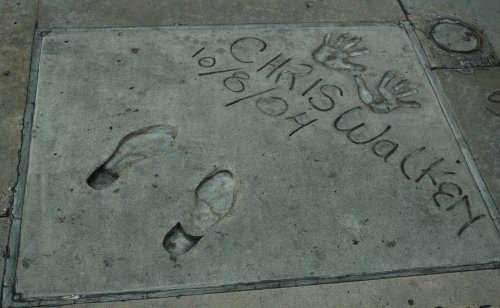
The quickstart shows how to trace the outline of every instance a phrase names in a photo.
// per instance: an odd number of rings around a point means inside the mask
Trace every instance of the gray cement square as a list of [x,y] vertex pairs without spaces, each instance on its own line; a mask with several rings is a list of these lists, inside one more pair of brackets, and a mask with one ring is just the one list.
[[414,25],[416,32],[433,67],[467,69],[476,67],[495,66],[500,64],[498,57],[500,53],[500,35],[498,30],[500,26],[500,20],[497,15],[500,10],[500,2],[495,0],[484,0],[473,2],[466,0],[401,0],[408,17]]
[[486,185],[496,205],[500,210],[500,161],[499,157],[500,149],[500,86],[498,82],[500,78],[500,69],[495,68],[475,69],[469,74],[464,74],[458,71],[450,70],[439,70],[435,72],[449,100],[458,123],[482,175]]
[[243,289],[248,285],[260,288],[296,284],[340,281],[497,266],[500,259],[500,243],[495,223],[498,213],[489,204],[485,204],[457,140],[461,137],[447,122],[453,123],[436,91],[411,32],[401,25],[383,23],[359,25],[277,25],[273,26],[138,28],[56,31],[45,33],[41,44],[35,104],[29,148],[24,145],[24,154],[29,162],[25,186],[17,196],[15,212],[23,219],[15,278],[5,283],[16,282],[14,298],[17,304],[86,301],[159,293],[169,295]]
[[1,134],[0,145],[0,250],[2,257],[2,265],[0,265],[0,280],[3,286],[4,268],[4,258],[8,258],[9,254],[7,245],[11,223],[7,215],[12,203],[17,177],[17,169],[24,109],[26,102],[26,91],[28,84],[28,74],[30,66],[31,49],[36,15],[37,2],[29,0],[23,0],[11,1],[0,1],[0,37],[3,41],[0,45],[0,128]]
[[405,16],[397,0],[380,0],[375,2],[370,0],[338,0],[334,1],[314,0],[254,0],[250,1],[242,0],[216,0],[208,1],[186,0],[150,0],[146,1],[126,0],[40,0],[38,23],[41,28],[92,27],[151,26],[184,25],[198,25],[276,23],[371,21],[394,21],[405,20]]

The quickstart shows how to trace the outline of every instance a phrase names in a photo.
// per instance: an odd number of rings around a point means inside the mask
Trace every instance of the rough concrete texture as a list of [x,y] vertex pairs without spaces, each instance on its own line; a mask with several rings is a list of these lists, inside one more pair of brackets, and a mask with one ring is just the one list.
[[470,74],[464,74],[458,71],[446,70],[435,71],[450,101],[457,120],[464,136],[492,196],[498,208],[500,209],[500,139],[499,135],[500,129],[500,68],[475,70]]
[[135,26],[186,25],[266,23],[288,23],[342,21],[387,21],[404,20],[405,18],[396,0],[387,0],[374,2],[369,0],[346,0],[338,1],[316,0],[276,0],[270,1],[262,0],[244,1],[226,0],[206,1],[198,0],[194,1],[176,0],[169,1],[159,0],[142,1],[128,0],[45,0],[40,2],[40,15],[39,24],[40,28],[63,27],[102,27]]
[[63,307],[70,308],[118,308],[141,307],[148,308],[171,307],[181,308],[200,307],[208,308],[215,307],[307,307],[441,307],[445,308],[454,307],[500,307],[500,271],[496,270],[446,274],[428,276],[412,277],[312,286],[237,292],[218,294],[213,294],[124,302],[115,302],[96,304],[85,304]]
[[6,257],[7,253],[6,249],[8,241],[8,237],[10,225],[10,219],[6,218],[1,218],[0,221],[0,255],[2,256],[0,268],[0,281],[3,277],[4,271],[4,258]]
[[383,25],[354,27],[269,27],[143,30],[129,29],[58,32],[46,34],[43,41],[23,218],[16,290],[23,299],[118,292],[196,288],[284,280],[293,285],[301,280],[355,275],[361,278],[394,271],[411,272],[500,261],[500,240],[409,38],[402,27]]
[[34,23],[36,13],[29,1],[2,1],[1,5],[2,17],[0,21],[0,36],[2,40],[0,47],[0,107],[2,111],[0,115],[0,130],[2,134],[0,141],[0,171],[0,208],[3,209],[7,207],[12,194],[10,190],[16,182],[17,153],[20,142],[19,143],[28,82],[28,76],[31,53],[31,46]]
[[[4,215],[6,209],[10,208],[13,196],[12,188],[15,184],[17,175],[18,150],[20,146],[20,134],[27,91],[28,75],[31,55],[31,51],[37,4],[34,0],[21,0],[15,1],[7,0],[0,2],[0,37],[2,42],[0,46],[0,160],[0,215]],[[0,254],[5,256],[10,222],[8,217],[0,218]],[[0,282],[3,277],[4,262],[3,258],[0,267]]]
[[2,40],[0,47],[0,128],[2,135],[0,139],[0,211],[10,206],[12,195],[11,189],[15,184],[17,176],[16,172],[18,156],[18,149],[20,145],[20,135],[26,98],[31,50],[36,12],[36,6],[33,5],[33,1],[1,1],[0,6],[1,15],[0,24],[0,36]]
[[[467,68],[481,66],[491,66],[499,64],[498,57],[500,54],[500,18],[497,17],[500,10],[500,1],[494,0],[483,0],[479,1],[457,0],[446,1],[438,0],[401,0],[403,5],[408,14],[408,17],[414,25],[418,36],[421,41],[424,48],[431,63],[434,67],[451,68]],[[471,28],[472,31],[465,31],[466,35],[461,37],[455,36],[455,41],[461,41],[461,44],[475,40],[475,32],[476,30],[481,38],[481,49],[475,52],[469,53],[448,52],[439,47],[431,38],[432,29],[435,24],[443,19],[447,19],[455,21],[461,21]],[[453,32],[451,32],[449,37],[453,36]]]

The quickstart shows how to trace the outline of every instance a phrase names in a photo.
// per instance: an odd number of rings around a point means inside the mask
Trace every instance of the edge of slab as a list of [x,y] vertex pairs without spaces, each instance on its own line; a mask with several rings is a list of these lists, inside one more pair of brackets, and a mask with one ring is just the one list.
[[23,126],[21,134],[21,149],[19,155],[17,170],[17,182],[15,188],[14,200],[10,217],[12,221],[10,229],[7,247],[8,252],[5,261],[5,268],[1,296],[0,294],[2,307],[10,307],[15,297],[15,282],[17,259],[19,250],[21,226],[21,220],[26,181],[29,159],[29,151],[31,142],[32,124],[35,105],[36,91],[38,75],[40,52],[41,54],[41,38],[42,34],[35,30],[32,48],[32,53],[26,102],[25,103]]
[[339,276],[335,277],[308,277],[297,279],[290,279],[259,281],[224,285],[204,286],[192,288],[165,290],[158,290],[136,291],[109,293],[82,295],[69,295],[53,297],[17,299],[10,302],[11,306],[5,307],[26,307],[91,303],[161,298],[215,293],[257,290],[276,288],[308,286],[331,283],[340,283],[404,277],[428,275],[491,269],[500,268],[500,262],[493,262],[482,264],[450,267],[426,268],[420,268],[409,271],[407,270],[400,270],[389,272],[383,272],[371,274],[362,273],[360,274]]
[[494,201],[479,171],[479,169],[467,144],[453,112],[452,106],[445,93],[439,81],[433,75],[430,68],[431,64],[426,56],[422,46],[416,34],[412,28],[409,22],[403,22],[406,31],[420,60],[435,94],[438,99],[440,105],[443,113],[452,132],[465,160],[469,170],[479,191],[488,211],[488,213],[494,224],[497,232],[500,236],[500,213],[496,206]]
[[368,21],[366,22],[317,22],[313,23],[309,22],[295,23],[271,23],[249,24],[241,24],[199,25],[183,25],[161,26],[150,27],[136,26],[110,27],[89,27],[47,28],[41,28],[37,29],[37,33],[54,33],[77,32],[108,31],[153,30],[175,30],[179,29],[186,30],[228,29],[232,29],[236,28],[241,29],[266,29],[293,28],[316,27],[341,27],[364,26],[378,26],[382,25],[404,27],[404,23],[408,23],[405,21],[386,21],[376,22]]
[[71,295],[51,297],[29,298],[24,299],[15,290],[17,259],[19,252],[22,213],[30,149],[33,117],[36,97],[39,62],[43,37],[51,33],[102,31],[144,30],[159,30],[178,29],[189,30],[212,29],[231,29],[235,27],[246,29],[321,27],[377,26],[384,25],[401,27],[405,30],[433,88],[442,110],[466,161],[472,175],[498,232],[500,235],[500,216],[481,176],[455,119],[449,102],[443,93],[437,90],[442,88],[439,83],[432,75],[429,62],[426,58],[419,41],[409,22],[356,22],[322,23],[268,24],[223,25],[205,26],[173,26],[149,27],[82,28],[69,28],[37,29],[33,40],[32,57],[27,99],[22,134],[22,143],[18,168],[18,178],[12,213],[12,224],[10,229],[8,246],[9,254],[5,261],[5,270],[1,296],[2,307],[26,307],[130,300],[225,292],[311,285],[413,276],[500,268],[500,262],[494,262],[447,267],[416,268],[409,270],[399,270],[369,274],[365,273],[332,277],[307,277],[296,279],[261,281],[225,285],[205,286],[190,288],[167,290],[157,290],[135,291],[86,295]]

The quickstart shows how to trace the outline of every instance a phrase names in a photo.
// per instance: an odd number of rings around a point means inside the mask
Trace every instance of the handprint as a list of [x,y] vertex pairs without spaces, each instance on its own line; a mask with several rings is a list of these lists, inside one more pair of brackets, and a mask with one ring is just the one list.
[[386,72],[381,80],[376,92],[377,92],[375,96],[369,91],[364,80],[361,76],[354,76],[358,89],[358,93],[361,100],[370,107],[373,112],[378,113],[387,113],[400,107],[413,108],[419,108],[422,106],[416,101],[404,101],[402,98],[414,95],[419,91],[413,88],[409,88],[409,81],[405,79],[402,80],[393,87],[389,87],[389,83],[394,77],[395,73],[391,71]]
[[332,42],[330,33],[325,36],[321,46],[313,52],[313,59],[327,67],[332,69],[361,71],[365,70],[365,67],[361,65],[352,63],[347,60],[349,58],[364,55],[369,53],[368,49],[351,50],[361,41],[361,38],[346,33],[340,35],[335,42]]

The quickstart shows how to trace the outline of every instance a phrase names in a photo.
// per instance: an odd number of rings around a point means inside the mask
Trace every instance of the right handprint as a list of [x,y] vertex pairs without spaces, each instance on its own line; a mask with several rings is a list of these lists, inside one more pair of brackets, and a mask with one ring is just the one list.
[[384,74],[374,95],[368,88],[364,80],[361,76],[355,76],[354,78],[356,82],[360,99],[373,110],[372,111],[376,113],[388,113],[400,107],[411,108],[419,108],[422,106],[417,101],[411,100],[403,100],[403,98],[415,95],[418,91],[415,89],[409,87],[409,80],[404,79],[391,87],[389,84],[396,74],[390,70]]

